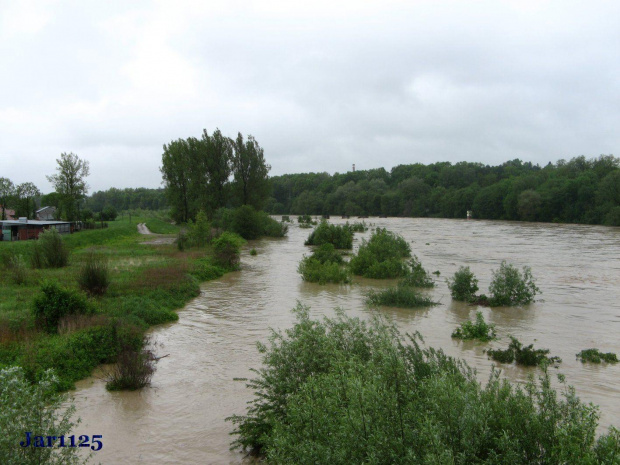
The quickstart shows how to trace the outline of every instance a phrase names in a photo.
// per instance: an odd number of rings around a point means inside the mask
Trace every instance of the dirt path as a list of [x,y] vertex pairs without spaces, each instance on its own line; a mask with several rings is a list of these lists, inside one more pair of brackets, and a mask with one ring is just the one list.
[[148,228],[145,223],[139,223],[137,226],[139,234],[154,236],[154,239],[143,242],[142,244],[150,245],[154,245],[173,244],[176,238],[168,236],[159,234],[152,233]]

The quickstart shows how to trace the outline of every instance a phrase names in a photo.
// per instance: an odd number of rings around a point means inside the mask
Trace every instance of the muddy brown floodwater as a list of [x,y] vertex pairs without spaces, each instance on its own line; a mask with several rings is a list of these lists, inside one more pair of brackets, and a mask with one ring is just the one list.
[[[575,359],[576,352],[593,346],[605,351],[620,352],[620,228],[592,226],[430,219],[368,219],[364,221],[404,235],[427,270],[442,272],[430,295],[442,304],[429,309],[415,310],[383,308],[378,311],[390,317],[402,331],[420,330],[427,344],[464,359],[478,370],[481,382],[487,379],[492,363],[482,351],[490,347],[506,347],[509,334],[563,358],[560,370],[584,401],[601,406],[601,432],[611,425],[620,426],[620,365],[583,364]],[[160,360],[151,387],[137,392],[106,392],[104,382],[95,376],[79,382],[74,398],[81,421],[75,434],[103,434],[103,449],[96,454],[95,461],[105,464],[172,464],[243,463],[244,455],[229,451],[231,424],[224,419],[232,414],[242,414],[253,393],[234,378],[251,376],[250,368],[261,365],[255,342],[267,340],[270,328],[289,328],[295,321],[290,311],[298,300],[311,306],[312,316],[333,315],[337,306],[356,316],[367,319],[373,312],[364,306],[364,292],[395,283],[357,278],[350,286],[304,284],[296,271],[300,258],[310,250],[302,244],[311,231],[294,225],[286,238],[252,241],[242,254],[242,270],[202,285],[202,294],[179,311],[179,322],[152,329],[158,355],[171,354]],[[538,301],[524,308],[478,308],[451,301],[445,280],[462,265],[469,266],[480,281],[480,292],[487,292],[492,272],[505,259],[518,266],[529,265],[543,293]],[[451,331],[463,321],[474,317],[477,310],[482,310],[487,320],[496,324],[501,340],[488,344],[451,340]],[[521,383],[537,370],[500,365],[505,377]],[[354,248],[371,233],[355,234]],[[258,256],[249,256],[252,247],[257,250]]]

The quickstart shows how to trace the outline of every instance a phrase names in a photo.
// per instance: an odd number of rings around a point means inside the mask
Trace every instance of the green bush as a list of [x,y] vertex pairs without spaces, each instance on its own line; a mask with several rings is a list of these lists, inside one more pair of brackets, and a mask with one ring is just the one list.
[[187,226],[186,237],[185,236],[186,241],[183,245],[184,247],[188,246],[193,247],[204,247],[212,240],[211,226],[205,213],[201,210],[197,214],[195,223],[189,221]]
[[116,361],[116,364],[108,374],[106,381],[106,389],[110,391],[129,390],[137,390],[149,385],[155,370],[155,358],[154,353],[150,350],[145,348],[149,343],[149,339],[145,338],[141,341],[140,347],[135,347],[131,345],[126,345],[122,347]]
[[38,239],[33,242],[33,249],[31,257],[31,261],[34,268],[60,268],[68,265],[69,255],[69,250],[63,242],[61,235],[57,232],[56,228],[52,227],[40,233]]
[[28,280],[28,272],[25,259],[22,255],[18,254],[10,254],[7,260],[6,268],[11,274],[12,281],[16,284],[19,285],[25,284]]
[[462,323],[460,327],[456,328],[452,335],[453,338],[464,339],[464,340],[477,339],[481,341],[487,342],[496,338],[495,327],[493,324],[488,324],[484,319],[482,312],[476,312],[476,322],[468,321]]
[[352,249],[353,233],[347,226],[333,225],[324,220],[312,231],[305,243],[305,245],[315,245],[319,246],[328,243],[333,245],[337,249]]
[[476,298],[476,293],[478,290],[478,281],[469,267],[461,266],[452,279],[448,279],[447,282],[451,295],[454,300],[470,302]]
[[364,232],[368,230],[368,228],[365,222],[364,221],[360,222],[355,222],[351,224],[347,223],[349,222],[347,220],[346,226],[353,232]]
[[372,290],[368,293],[366,301],[368,305],[375,306],[387,306],[403,308],[409,308],[426,307],[438,304],[432,301],[429,297],[425,296],[408,286],[400,285],[396,287],[390,287],[381,291],[376,291]]
[[202,258],[194,261],[193,266],[191,273],[194,276],[200,281],[208,281],[219,278],[225,274],[226,270],[220,266],[212,264],[210,259],[206,258]]
[[32,432],[32,444],[35,436],[70,436],[77,423],[72,421],[75,411],[75,405],[67,405],[68,397],[57,393],[58,379],[52,370],[44,371],[37,382],[31,383],[26,377],[24,370],[20,366],[0,369],[0,438],[0,463],[8,465],[37,465],[41,464],[74,465],[88,462],[80,454],[80,448],[64,447],[21,447],[20,442],[26,440],[25,432]]
[[246,205],[233,209],[220,208],[216,211],[213,222],[215,227],[228,231],[232,231],[247,240],[252,240],[263,236],[272,237],[284,237],[288,231],[288,226],[271,218],[266,212],[256,210],[251,205]]
[[511,336],[511,342],[506,350],[492,349],[487,352],[492,359],[502,363],[511,363],[515,360],[518,365],[531,366],[538,366],[557,363],[562,361],[558,356],[548,357],[549,349],[534,349],[532,344],[524,347],[521,342]]
[[103,256],[90,253],[80,269],[77,280],[78,280],[78,284],[81,289],[92,296],[100,296],[105,294],[110,283],[108,263],[105,257]]
[[524,266],[522,274],[517,268],[503,260],[498,271],[493,271],[493,277],[489,288],[489,292],[491,296],[489,300],[491,306],[507,306],[524,305],[532,302],[536,294],[540,293],[540,289],[536,286],[529,267]]
[[340,253],[337,252],[332,244],[326,243],[317,248],[310,257],[304,257],[300,263],[297,271],[302,275],[303,280],[309,282],[318,282],[319,284],[334,283],[349,283],[351,280],[349,271],[344,265],[344,261]]
[[420,287],[425,288],[430,288],[436,286],[428,271],[424,269],[418,258],[414,255],[408,264],[408,268],[407,273],[403,279],[399,283],[400,286]]
[[212,242],[214,254],[215,264],[227,270],[234,270],[238,269],[240,257],[240,248],[247,242],[241,237],[234,233],[228,232],[224,232]]
[[57,331],[58,323],[61,318],[67,315],[76,314],[89,314],[93,313],[92,309],[87,300],[83,295],[73,290],[61,288],[57,283],[52,282],[43,284],[41,288],[42,293],[36,296],[33,302],[33,312],[37,326],[42,328],[48,332],[53,333]]
[[409,269],[406,263],[401,259],[411,257],[411,250],[409,244],[401,237],[385,229],[377,228],[368,241],[363,240],[356,255],[350,260],[350,266],[353,274],[378,279],[403,277],[408,274]]
[[583,350],[577,354],[576,353],[576,358],[584,363],[588,362],[600,364],[603,360],[608,363],[617,363],[618,361],[617,355],[614,353],[604,353],[595,348]]
[[250,255],[252,256],[256,256],[257,254],[257,252],[255,248],[252,248],[250,251]]
[[402,337],[396,328],[376,318],[367,323],[338,312],[336,318],[310,319],[308,309],[298,305],[296,325],[284,332],[272,332],[267,345],[258,345],[264,363],[247,386],[256,394],[246,414],[231,417],[237,437],[234,446],[262,455],[268,463],[313,463],[328,464],[375,463],[458,464],[611,463],[618,458],[620,435],[615,428],[597,438],[596,432],[598,416],[596,406],[581,404],[572,388],[565,388],[564,397],[557,395],[546,370],[536,383],[533,376],[525,386],[513,385],[494,370],[486,386],[481,385],[474,371],[464,363],[447,356],[440,350],[424,347],[419,336]]

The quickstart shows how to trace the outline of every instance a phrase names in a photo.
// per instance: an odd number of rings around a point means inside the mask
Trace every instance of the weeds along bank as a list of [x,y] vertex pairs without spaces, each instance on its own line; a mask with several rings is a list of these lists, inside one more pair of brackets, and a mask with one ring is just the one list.
[[[75,381],[88,376],[98,364],[113,362],[125,347],[141,348],[145,330],[150,326],[177,320],[176,310],[198,295],[200,282],[216,278],[231,270],[237,269],[239,249],[245,241],[235,234],[227,233],[201,247],[188,247],[182,251],[174,244],[157,246],[142,244],[146,237],[138,234],[136,224],[145,220],[134,217],[132,222],[124,221],[110,222],[107,229],[84,231],[63,238],[55,237],[48,241],[26,241],[1,244],[0,254],[0,368],[17,365],[23,368],[26,378],[32,381],[40,379],[49,367],[56,371],[60,389],[70,389]],[[146,219],[147,224],[155,230],[179,231],[179,227],[164,225],[161,220]],[[49,247],[49,252],[40,248]]]

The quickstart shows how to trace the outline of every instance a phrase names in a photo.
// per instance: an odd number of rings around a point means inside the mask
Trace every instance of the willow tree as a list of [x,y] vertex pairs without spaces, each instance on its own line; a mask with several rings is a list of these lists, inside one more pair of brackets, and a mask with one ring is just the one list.
[[66,214],[67,220],[72,221],[79,219],[80,213],[80,200],[86,196],[89,187],[85,179],[90,174],[89,169],[89,162],[81,159],[75,154],[71,153],[62,153],[61,156],[57,161],[57,174],[50,176],[46,176],[49,182],[53,184],[55,191],[61,195]]

